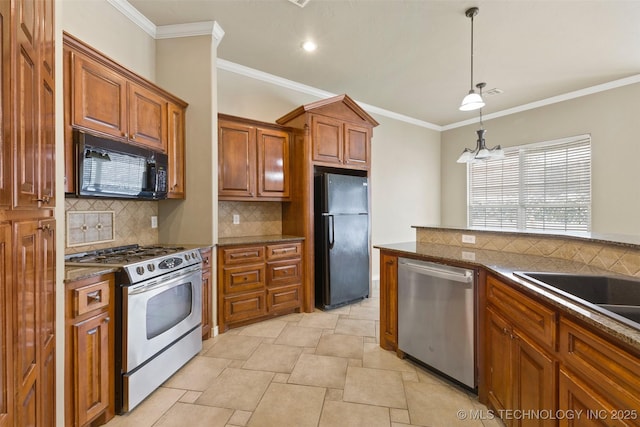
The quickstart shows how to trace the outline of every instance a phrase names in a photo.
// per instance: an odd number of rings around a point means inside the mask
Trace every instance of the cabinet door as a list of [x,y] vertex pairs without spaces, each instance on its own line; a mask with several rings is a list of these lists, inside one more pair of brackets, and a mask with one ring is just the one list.
[[313,148],[312,155],[312,160],[315,162],[331,164],[343,164],[343,154],[344,150],[343,145],[343,122],[339,120],[321,116],[312,116],[312,144]]
[[344,129],[345,138],[344,153],[344,164],[355,168],[367,169],[370,167],[371,157],[371,153],[370,132],[369,128],[346,123]]
[[80,54],[73,53],[72,112],[72,124],[86,128],[106,133],[119,138],[127,136],[127,128],[126,103],[127,102],[126,79],[117,73]]
[[55,426],[55,404],[56,400],[55,369],[55,349],[55,311],[56,307],[55,288],[56,263],[55,256],[55,220],[45,220],[39,222],[39,242],[38,253],[41,276],[39,280],[39,295],[38,310],[40,314],[40,367],[40,380],[38,393],[41,397],[40,406],[41,411],[40,418],[43,424]]
[[[11,227],[9,223],[0,224],[0,427],[6,427],[13,426],[13,351],[12,305],[13,297],[13,290],[11,274],[12,268],[12,260]],[[1,3],[0,8],[4,7],[4,2]]]
[[151,149],[167,153],[167,100],[158,94],[134,83],[128,83],[128,108],[129,114],[128,131],[128,138],[132,141],[147,146]]
[[55,61],[54,0],[44,0],[37,2],[41,19],[43,23],[40,47],[40,139],[41,144],[40,153],[40,180],[39,197],[45,207],[55,207],[55,87],[54,71]]
[[14,224],[15,257],[14,284],[14,317],[13,322],[14,348],[14,369],[16,393],[16,424],[22,426],[32,426],[39,425],[38,408],[40,396],[37,392],[39,385],[39,377],[38,348],[40,344],[38,337],[39,328],[38,321],[38,303],[40,286],[38,286],[39,269],[38,260],[38,240],[39,236],[38,221],[25,221]]
[[246,125],[225,121],[219,121],[218,155],[218,192],[219,198],[229,197],[234,198],[246,198],[254,197],[256,185],[256,155],[255,128]]
[[1,1],[0,4],[0,206],[7,207],[11,205],[11,166],[12,162],[11,152],[11,116],[10,112],[11,104],[11,78],[10,74],[11,70],[11,53],[10,36],[11,30],[10,26],[11,2],[7,1]]
[[[514,373],[513,380],[513,408],[524,411],[534,411],[547,410],[555,414],[556,404],[555,394],[557,389],[556,376],[556,363],[543,349],[532,342],[523,334],[517,332],[512,336],[513,344]],[[525,419],[515,420],[514,424],[518,426],[526,425],[547,426],[555,426],[555,420],[541,417],[537,419]]]
[[270,129],[257,129],[257,147],[258,169],[258,197],[272,197],[286,199],[290,197],[290,187],[289,178],[290,174],[289,161],[289,156],[290,138],[287,132]]
[[186,178],[185,171],[185,110],[170,102],[168,105],[168,192],[168,198],[181,199],[185,199],[185,182]]
[[76,386],[77,398],[76,417],[77,425],[84,425],[105,410],[109,403],[109,338],[109,330],[108,326],[109,318],[109,312],[105,312],[73,326],[74,354],[76,359],[74,365],[74,382]]
[[16,2],[16,25],[17,53],[15,86],[21,90],[15,90],[16,98],[13,102],[16,122],[15,129],[15,156],[14,185],[15,191],[14,204],[18,207],[38,207],[39,171],[39,145],[38,140],[39,108],[38,97],[39,87],[37,55],[37,46],[38,20],[36,6],[38,2],[26,1]]
[[[500,410],[509,409],[513,408],[512,399],[512,354],[511,330],[510,326],[502,317],[498,315],[491,309],[487,309],[485,341],[486,355],[485,354],[486,371],[485,375],[487,386],[488,400],[495,410]],[[505,420],[507,425],[511,425],[512,420]]]
[[[611,414],[617,413],[616,408],[609,403],[606,398],[594,391],[578,377],[570,371],[560,368],[559,379],[559,411],[565,414],[580,414],[580,416],[573,419],[566,417],[559,420],[559,427],[597,427],[630,426],[638,426],[638,420],[633,420],[629,416],[627,420],[621,419],[616,420],[611,418]],[[620,414],[625,413],[622,410]]]
[[397,256],[381,253],[380,266],[381,270],[380,281],[380,326],[381,330],[380,343],[381,347],[388,350],[397,350],[397,302],[398,268],[398,260]]

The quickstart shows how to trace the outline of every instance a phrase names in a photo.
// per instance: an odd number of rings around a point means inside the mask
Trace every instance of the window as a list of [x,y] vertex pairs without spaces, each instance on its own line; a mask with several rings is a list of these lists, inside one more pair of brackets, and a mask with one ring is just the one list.
[[590,231],[591,221],[591,140],[589,134],[581,136],[505,149],[505,158],[468,164],[468,226],[473,227],[484,227],[517,230],[582,231]]

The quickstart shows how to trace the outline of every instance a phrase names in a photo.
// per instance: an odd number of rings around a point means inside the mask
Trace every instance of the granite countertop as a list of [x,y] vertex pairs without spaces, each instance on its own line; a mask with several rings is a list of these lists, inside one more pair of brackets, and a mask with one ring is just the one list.
[[640,330],[596,311],[587,305],[583,305],[549,289],[540,286],[514,275],[515,271],[559,272],[571,274],[586,274],[616,276],[620,275],[601,269],[577,262],[555,258],[488,250],[468,249],[470,248],[428,243],[410,242],[390,244],[375,245],[376,248],[402,256],[415,256],[427,258],[431,261],[444,263],[453,262],[467,265],[473,268],[483,268],[505,279],[516,286],[535,294],[547,303],[568,313],[640,351]]
[[260,235],[256,236],[233,237],[229,238],[220,238],[217,245],[221,247],[224,246],[240,245],[255,244],[266,244],[283,242],[304,240],[304,237],[288,235]]
[[99,276],[99,275],[117,272],[120,268],[106,265],[102,267],[93,267],[71,266],[65,266],[64,272],[65,272],[64,282],[66,283],[76,281],[95,276]]

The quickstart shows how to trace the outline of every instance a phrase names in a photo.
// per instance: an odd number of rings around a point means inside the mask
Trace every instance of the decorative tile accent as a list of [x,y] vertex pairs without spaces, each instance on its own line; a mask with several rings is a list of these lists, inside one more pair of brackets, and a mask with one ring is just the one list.
[[[282,234],[282,204],[279,202],[236,202],[222,201],[218,203],[218,232],[219,238],[237,237],[267,235],[277,235]],[[240,219],[240,224],[233,224],[233,214],[239,215]]]
[[115,240],[114,219],[115,214],[114,211],[67,211],[67,243],[68,247],[111,242]]
[[[470,230],[442,229],[426,227],[416,227],[416,241],[423,243],[442,244],[472,249],[480,249],[522,254],[535,255],[574,261],[616,273],[640,277],[640,249],[631,245],[624,245],[608,244],[604,242],[582,241],[569,237],[565,239],[557,236],[546,237],[539,235],[533,236],[511,232],[506,233],[478,230]],[[476,238],[476,244],[470,244],[462,243],[462,234],[474,234]]]
[[114,239],[105,243],[92,242],[82,246],[73,246],[67,236],[65,253],[68,254],[131,244],[147,245],[158,244],[158,229],[151,228],[150,216],[158,216],[158,202],[151,201],[104,199],[65,198],[65,213],[81,211],[92,212],[112,211],[114,215],[113,229],[114,233]]

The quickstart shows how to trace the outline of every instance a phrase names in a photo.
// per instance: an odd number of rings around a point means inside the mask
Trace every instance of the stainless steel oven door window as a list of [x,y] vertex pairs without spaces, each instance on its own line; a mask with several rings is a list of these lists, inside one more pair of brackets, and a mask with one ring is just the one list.
[[126,317],[124,322],[126,358],[123,368],[125,372],[130,372],[186,334],[201,324],[202,312],[202,279],[201,266],[191,267],[144,282],[123,288],[124,295],[123,313]]

